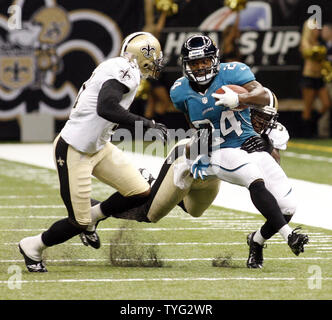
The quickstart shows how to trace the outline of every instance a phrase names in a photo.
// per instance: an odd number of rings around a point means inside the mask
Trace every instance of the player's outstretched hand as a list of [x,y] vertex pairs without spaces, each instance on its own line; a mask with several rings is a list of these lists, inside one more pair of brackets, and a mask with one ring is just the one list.
[[194,179],[198,179],[199,178],[203,180],[208,176],[207,172],[206,171],[209,166],[209,157],[205,154],[203,155],[199,155],[192,164],[190,170],[191,174],[192,174]]
[[217,100],[215,103],[216,106],[221,106],[221,105],[229,108],[232,109],[236,108],[239,104],[239,101],[238,94],[226,86],[222,86],[221,88],[223,89],[225,93],[221,94],[217,93],[212,93],[212,97],[213,97]]
[[156,131],[157,136],[159,136],[160,140],[162,140],[164,144],[169,143],[170,137],[167,127],[164,124],[160,123],[156,123],[153,119],[152,121],[153,125],[150,127],[157,130]]

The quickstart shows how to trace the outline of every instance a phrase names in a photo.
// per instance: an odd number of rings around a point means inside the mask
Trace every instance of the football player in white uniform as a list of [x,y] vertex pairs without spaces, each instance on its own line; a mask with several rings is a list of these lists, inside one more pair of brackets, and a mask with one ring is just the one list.
[[[137,32],[126,37],[122,45],[120,56],[106,60],[96,67],[91,76],[82,86],[78,94],[68,121],[54,142],[54,158],[60,182],[60,193],[68,212],[68,218],[57,221],[46,231],[35,236],[23,238],[19,243],[19,249],[24,258],[27,269],[31,272],[47,272],[42,260],[42,253],[45,248],[64,242],[86,230],[91,223],[91,174],[103,182],[119,190],[107,200],[98,205],[98,209],[114,215],[143,203],[150,192],[150,186],[135,167],[125,156],[123,152],[110,142],[110,137],[115,129],[119,125],[135,126],[135,121],[142,121],[145,129],[156,128],[156,135],[163,139],[167,137],[167,129],[164,125],[131,113],[128,110],[134,98],[141,79],[149,77],[157,78],[162,66],[162,50],[159,42],[152,34],[144,32]],[[92,236],[96,235],[93,230],[89,230]]]

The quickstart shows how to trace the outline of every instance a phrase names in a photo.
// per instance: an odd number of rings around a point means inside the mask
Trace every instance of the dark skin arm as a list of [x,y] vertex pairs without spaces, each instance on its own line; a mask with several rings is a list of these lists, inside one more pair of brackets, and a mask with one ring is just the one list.
[[258,107],[262,107],[267,105],[268,104],[269,104],[270,99],[268,94],[260,83],[254,80],[247,83],[242,86],[249,91],[247,92],[249,93],[238,94],[239,100],[239,104],[245,104],[254,105]]
[[281,159],[280,156],[280,153],[278,149],[273,149],[272,153],[271,154],[271,155],[280,166]]

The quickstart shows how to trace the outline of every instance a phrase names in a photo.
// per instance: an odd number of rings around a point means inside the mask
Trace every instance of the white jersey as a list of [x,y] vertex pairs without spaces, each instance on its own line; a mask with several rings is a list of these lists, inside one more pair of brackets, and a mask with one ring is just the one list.
[[284,127],[281,123],[277,122],[276,124],[276,128],[272,129],[268,134],[268,136],[272,142],[274,148],[277,149],[282,150],[286,150],[287,148],[287,144],[290,137],[288,132],[285,126]]
[[138,65],[122,57],[115,57],[101,63],[94,71],[91,76],[82,86],[79,92],[69,118],[61,132],[61,136],[66,142],[77,150],[86,153],[95,153],[102,149],[105,144],[109,141],[114,129],[118,125],[101,117],[97,113],[97,102],[99,93],[102,86],[106,80],[115,79],[129,88],[129,92],[123,95],[120,105],[125,109],[129,108],[135,97],[140,81],[140,73]]

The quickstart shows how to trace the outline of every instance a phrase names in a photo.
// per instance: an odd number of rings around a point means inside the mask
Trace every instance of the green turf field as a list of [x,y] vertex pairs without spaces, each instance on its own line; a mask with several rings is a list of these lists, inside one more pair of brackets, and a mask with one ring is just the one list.
[[[24,237],[40,233],[66,214],[62,201],[58,193],[58,183],[55,171],[7,161],[0,160],[0,300],[17,299],[86,299],[91,300],[110,299],[115,300],[186,299],[190,300],[259,299],[284,300],[295,299],[332,299],[332,231],[303,225],[303,230],[310,236],[310,243],[303,254],[296,257],[278,234],[270,240],[265,251],[264,269],[258,270],[245,268],[248,251],[246,235],[260,227],[264,219],[258,215],[212,207],[200,218],[193,218],[178,209],[173,210],[171,214],[156,224],[148,224],[109,219],[99,224],[99,233],[103,244],[99,250],[83,246],[77,236],[66,243],[48,249],[44,252],[48,273],[32,274],[27,272],[17,248],[18,241]],[[311,143],[294,141],[300,146],[290,146],[287,152],[309,155],[322,158],[298,158],[284,154],[282,164],[290,177],[332,184],[332,153],[329,149],[315,150],[306,149],[302,145]],[[95,180],[93,186],[93,197],[100,199],[107,197],[113,190]]]

